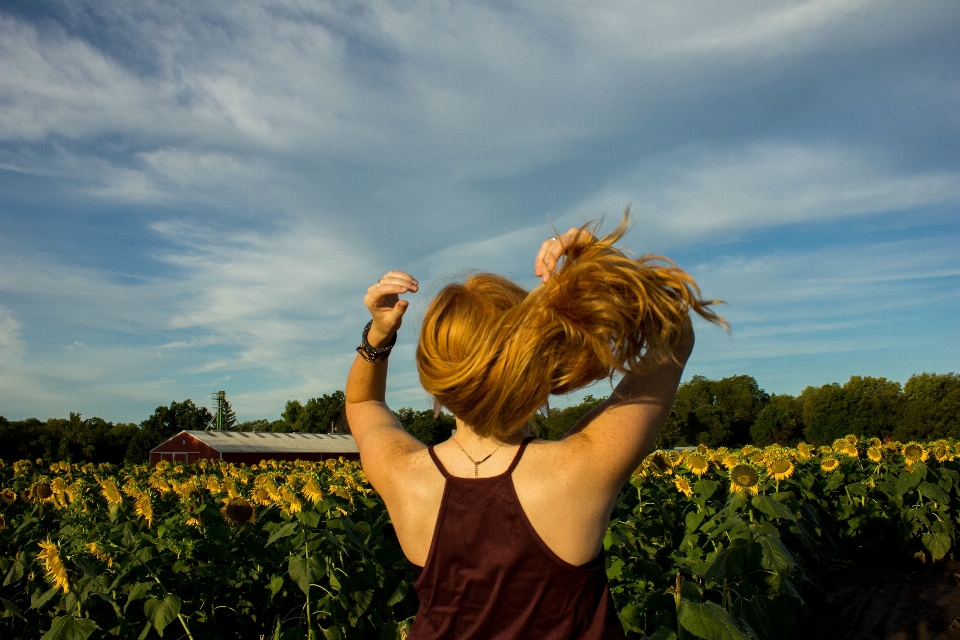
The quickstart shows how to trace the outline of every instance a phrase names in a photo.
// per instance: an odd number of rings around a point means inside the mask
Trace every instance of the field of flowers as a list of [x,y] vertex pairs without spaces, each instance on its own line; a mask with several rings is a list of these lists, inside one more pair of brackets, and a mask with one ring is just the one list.
[[[18,461],[0,466],[0,637],[56,639],[116,638],[378,638],[404,638],[417,606],[410,573],[381,502],[356,462],[268,462],[251,468],[204,460],[196,465],[116,466]],[[854,550],[913,555],[925,561],[938,561],[953,550],[960,513],[960,445],[945,441],[924,444],[866,441],[850,436],[825,447],[780,447],[656,452],[647,459],[623,490],[606,537],[607,571],[624,626],[632,637],[726,640],[787,638],[821,583],[824,566]]]

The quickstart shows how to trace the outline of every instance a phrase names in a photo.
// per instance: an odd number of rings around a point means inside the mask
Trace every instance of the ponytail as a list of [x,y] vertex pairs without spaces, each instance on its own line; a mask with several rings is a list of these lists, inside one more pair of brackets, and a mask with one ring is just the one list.
[[719,301],[704,301],[693,278],[666,258],[651,255],[633,259],[612,246],[627,231],[628,213],[613,232],[598,240],[589,232],[598,226],[585,225],[550,281],[530,292],[495,274],[481,274],[443,288],[425,313],[415,357],[424,389],[482,436],[505,437],[519,430],[550,395],[569,393],[617,373],[646,373],[667,362],[676,362],[675,350],[682,344],[690,310],[709,321],[726,327],[726,321],[708,308]]

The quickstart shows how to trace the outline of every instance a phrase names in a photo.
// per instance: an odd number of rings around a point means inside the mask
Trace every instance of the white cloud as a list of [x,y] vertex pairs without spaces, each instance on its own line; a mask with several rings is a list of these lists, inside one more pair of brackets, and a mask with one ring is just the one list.
[[932,205],[960,203],[960,172],[933,171],[905,174],[872,159],[862,150],[833,146],[805,146],[783,141],[770,141],[727,151],[685,149],[664,154],[645,160],[634,172],[615,181],[584,201],[578,209],[612,211],[630,201],[630,195],[640,194],[636,217],[644,235],[659,244],[674,244],[695,239],[725,237],[751,229],[902,211]]

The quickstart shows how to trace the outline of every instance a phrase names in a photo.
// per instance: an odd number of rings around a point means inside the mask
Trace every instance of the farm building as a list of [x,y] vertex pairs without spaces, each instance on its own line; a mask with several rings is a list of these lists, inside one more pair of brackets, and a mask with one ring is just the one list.
[[285,460],[303,460],[320,461],[334,458],[359,459],[359,452],[352,435],[338,434],[250,432],[222,431],[213,430],[203,431],[183,431],[150,451],[150,464],[155,465],[162,460],[173,462],[194,462],[204,458],[251,465],[266,459]]

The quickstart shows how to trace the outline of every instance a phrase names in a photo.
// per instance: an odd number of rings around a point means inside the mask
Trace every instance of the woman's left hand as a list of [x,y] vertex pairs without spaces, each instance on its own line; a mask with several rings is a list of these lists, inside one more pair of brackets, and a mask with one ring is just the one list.
[[563,234],[550,238],[542,243],[541,247],[535,259],[535,275],[541,278],[543,284],[547,283],[557,268],[561,258],[567,250],[578,243],[591,241],[593,237],[591,233],[584,228],[573,227]]
[[390,271],[369,288],[364,298],[364,303],[370,312],[373,319],[373,325],[368,333],[367,340],[371,346],[378,348],[388,344],[393,336],[402,324],[402,317],[409,305],[409,301],[399,299],[400,294],[418,291],[418,282],[409,274],[399,271]]

